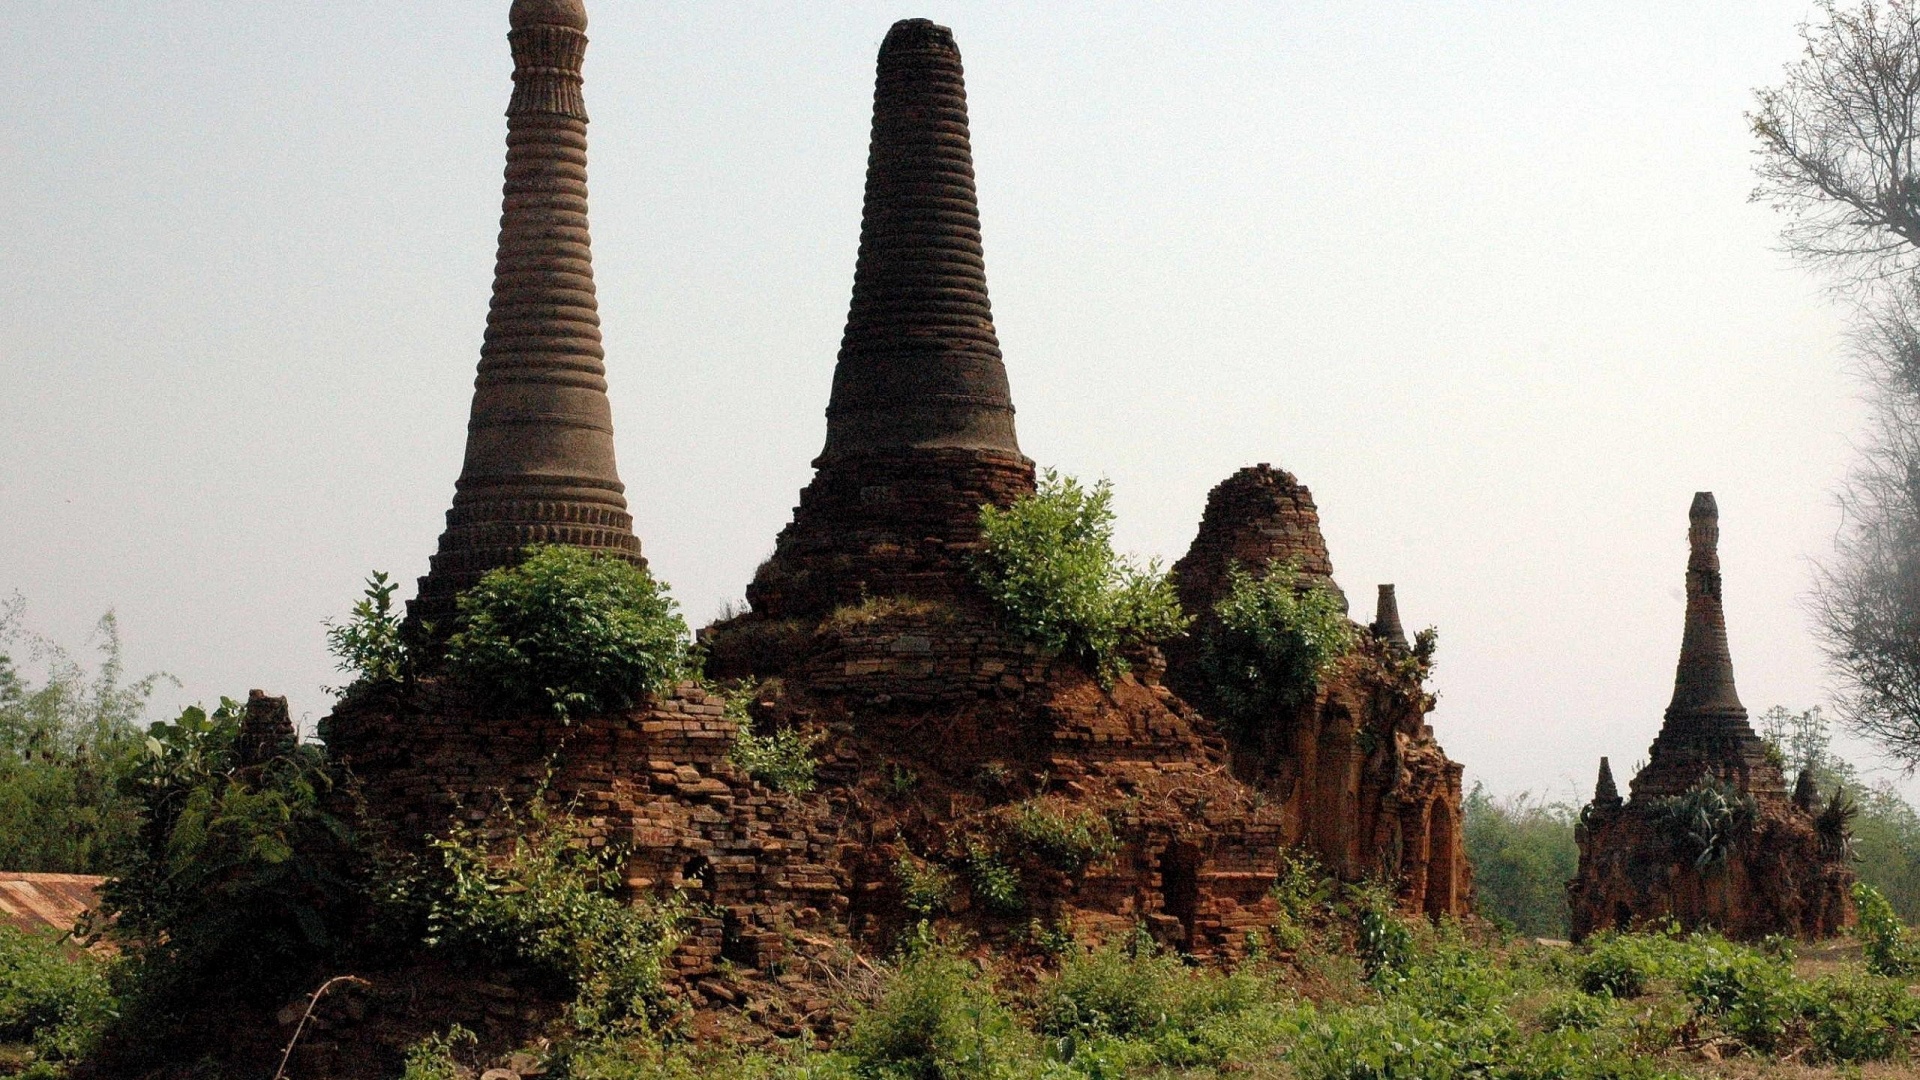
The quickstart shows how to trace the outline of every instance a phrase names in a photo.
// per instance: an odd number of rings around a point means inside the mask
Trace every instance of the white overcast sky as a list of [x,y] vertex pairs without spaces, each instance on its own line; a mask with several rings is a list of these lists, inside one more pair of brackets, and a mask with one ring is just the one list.
[[[1719,495],[1731,645],[1748,708],[1822,703],[1829,686],[1804,608],[1811,563],[1832,549],[1833,500],[1864,413],[1846,370],[1845,314],[1775,248],[1776,214],[1753,202],[1745,108],[1795,53],[1806,1],[1525,3],[670,3],[593,0],[588,61],[593,233],[621,469],[647,556],[699,625],[741,593],[809,476],[853,272],[875,50],[894,18],[928,16],[953,27],[966,60],[990,284],[1025,450],[1039,462],[1115,483],[1123,547],[1173,561],[1191,540],[1208,489],[1241,465],[1267,461],[1296,473],[1318,500],[1338,579],[1361,609],[1379,581],[1397,582],[1406,623],[1441,628],[1436,731],[1449,752],[1495,791],[1588,789],[1598,755],[1631,765],[1658,730],[1680,640],[1686,509],[1695,489]],[[177,674],[164,706],[269,688],[312,723],[330,703],[321,619],[344,612],[374,567],[414,582],[434,547],[455,477],[490,283],[509,81],[505,0],[277,0],[273,3],[0,1],[0,594],[22,593],[34,628],[77,647],[102,610],[119,612],[131,666]]]

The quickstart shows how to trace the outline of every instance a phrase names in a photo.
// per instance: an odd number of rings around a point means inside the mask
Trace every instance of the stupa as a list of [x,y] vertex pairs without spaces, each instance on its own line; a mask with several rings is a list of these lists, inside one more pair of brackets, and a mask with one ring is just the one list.
[[1584,810],[1577,835],[1580,852],[1579,874],[1568,886],[1575,938],[1608,928],[1626,928],[1670,918],[1687,927],[1710,927],[1743,939],[1782,934],[1809,938],[1827,936],[1852,922],[1850,883],[1843,818],[1825,819],[1814,813],[1812,791],[1790,800],[1781,767],[1752,728],[1735,686],[1723,606],[1717,504],[1711,492],[1698,492],[1690,506],[1685,621],[1674,691],[1645,766],[1630,780],[1630,797],[1621,800],[1606,758],[1602,758],[1594,799]]
[[445,625],[454,611],[455,596],[495,567],[512,564],[531,543],[560,543],[610,552],[644,565],[616,466],[588,228],[585,109],[582,74],[588,20],[582,0],[515,0],[509,12],[514,87],[507,110],[507,150],[501,223],[491,301],[472,401],[464,463],[437,551],[409,609],[410,621]]

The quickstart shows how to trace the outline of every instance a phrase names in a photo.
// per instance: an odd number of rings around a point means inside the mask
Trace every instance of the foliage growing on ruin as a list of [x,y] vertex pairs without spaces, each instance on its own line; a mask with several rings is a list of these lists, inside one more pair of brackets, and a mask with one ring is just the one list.
[[995,994],[991,980],[949,944],[937,942],[903,957],[882,997],[858,1016],[845,1044],[853,1072],[863,1080],[927,1080],[1012,1077],[1023,1075],[1017,1064],[1031,1055],[1033,1041]]
[[692,674],[687,628],[666,588],[645,569],[611,555],[563,545],[535,545],[520,564],[493,570],[458,598],[458,628],[447,643],[447,663],[453,675],[482,696],[508,706],[550,709],[562,717],[631,707],[648,694],[663,691]]
[[933,917],[946,911],[954,895],[954,875],[936,864],[904,853],[894,863],[893,872],[900,889],[903,905],[907,911],[922,919]]
[[474,1032],[459,1024],[454,1024],[446,1032],[430,1036],[409,1047],[404,1056],[404,1070],[400,1080],[466,1080],[474,1073],[461,1062],[462,1055],[471,1057],[479,1040]]
[[808,739],[794,728],[779,728],[764,734],[758,730],[748,708],[750,694],[734,693],[725,698],[726,715],[737,724],[736,740],[729,751],[729,760],[751,777],[778,791],[790,793],[802,793],[814,790],[817,765]]
[[964,862],[973,897],[988,911],[1000,915],[1016,914],[1025,909],[1025,897],[1020,875],[1017,869],[1008,865],[999,853],[985,843],[976,841],[968,846]]
[[999,607],[1010,629],[1023,638],[1049,650],[1083,661],[1108,683],[1129,669],[1124,650],[1179,635],[1191,621],[1182,611],[1168,575],[1153,561],[1142,567],[1115,553],[1112,543],[1114,518],[1111,484],[1104,479],[1085,489],[1076,479],[1043,469],[1036,492],[1003,509],[989,504],[980,509],[983,549],[974,566],[976,580]]
[[1020,850],[1031,854],[1058,870],[1073,873],[1113,854],[1119,845],[1105,816],[1090,808],[1076,806],[1064,800],[1041,797],[1023,801],[1011,807],[1003,818],[1010,842]]
[[402,634],[402,620],[393,599],[399,585],[384,572],[375,571],[368,577],[364,594],[353,606],[348,617],[340,623],[330,619],[324,622],[329,650],[335,656],[338,670],[352,674],[354,678],[349,687],[335,689],[340,694],[353,687],[381,685],[400,681],[409,669],[409,656]]
[[461,960],[526,965],[564,983],[574,996],[572,1021],[588,1031],[630,1019],[656,1022],[668,1012],[661,981],[666,959],[678,942],[682,905],[675,899],[624,898],[617,853],[585,844],[572,817],[552,810],[537,798],[522,811],[510,807],[496,813],[488,831],[504,831],[512,838],[502,851],[491,848],[477,831],[464,825],[430,843],[436,860],[408,883],[413,903],[423,910],[424,943]]
[[1749,834],[1757,820],[1757,807],[1752,798],[1718,776],[1704,774],[1681,795],[1662,797],[1653,804],[1655,824],[1677,857],[1692,862],[1696,868],[1704,870],[1723,866],[1736,845]]
[[1228,591],[1215,606],[1216,620],[1202,641],[1202,665],[1229,722],[1244,727],[1312,699],[1321,682],[1353,645],[1352,627],[1336,594],[1321,585],[1301,585],[1298,560],[1271,563],[1256,574],[1237,564],[1228,569]]

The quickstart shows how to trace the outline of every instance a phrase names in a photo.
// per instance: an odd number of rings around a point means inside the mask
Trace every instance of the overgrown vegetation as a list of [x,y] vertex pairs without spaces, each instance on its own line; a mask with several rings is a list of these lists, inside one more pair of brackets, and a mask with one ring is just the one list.
[[[92,1048],[98,1033],[116,1009],[107,962],[51,935],[29,934],[0,921],[0,1054],[8,1044],[22,1048],[20,1065],[41,1070],[78,1061]],[[0,1072],[11,1071],[1,1056]]]
[[645,569],[612,555],[564,545],[534,545],[519,564],[494,570],[458,597],[457,630],[446,643],[448,671],[481,696],[506,706],[550,709],[561,717],[631,707],[649,693],[665,690],[692,674],[687,628],[666,588]]
[[1211,625],[1202,643],[1202,664],[1228,721],[1244,728],[1311,700],[1322,681],[1353,646],[1353,632],[1337,595],[1322,585],[1302,585],[1297,561],[1273,562],[1254,573],[1237,564],[1228,569],[1228,591],[1215,607],[1217,622]]
[[[155,689],[170,678],[160,672],[128,680],[117,622],[110,611],[97,622],[94,638],[99,663],[91,670],[60,645],[25,628],[23,600],[17,596],[0,603],[0,869],[42,872],[106,873],[132,850],[139,821],[139,807],[119,782],[139,758],[141,723]],[[37,663],[45,675],[37,682],[15,662]]]
[[803,734],[794,728],[780,728],[764,734],[758,730],[748,708],[750,695],[736,692],[725,698],[726,715],[738,725],[736,739],[729,752],[730,760],[751,777],[778,791],[793,793],[804,793],[813,789],[817,764],[812,754],[812,746]]
[[1042,797],[1023,801],[1009,808],[1004,820],[1010,841],[1019,848],[1058,870],[1073,873],[1111,855],[1118,847],[1111,825],[1102,815],[1091,809],[1077,806],[1067,801]]
[[341,622],[325,621],[327,643],[337,662],[337,669],[355,676],[352,683],[338,692],[364,686],[369,687],[401,681],[409,669],[410,657],[402,633],[402,620],[393,599],[399,585],[385,573],[376,571],[367,578],[364,595],[354,605],[347,619]]
[[572,1021],[581,1029],[596,1030],[628,1020],[659,1021],[668,1011],[660,980],[666,958],[677,942],[681,905],[624,896],[615,853],[586,845],[573,818],[537,799],[522,811],[509,808],[496,814],[488,831],[504,831],[511,837],[504,851],[494,851],[473,829],[461,828],[431,843],[438,863],[404,883],[404,900],[424,910],[424,943],[465,961],[526,968],[564,984],[574,996]]
[[1108,684],[1129,669],[1126,649],[1181,634],[1188,624],[1169,579],[1156,562],[1141,567],[1115,553],[1112,543],[1114,518],[1111,485],[1103,479],[1089,488],[1050,469],[1041,472],[1036,492],[1003,509],[988,504],[980,509],[983,549],[975,564],[975,578],[999,607],[1010,629],[1030,642],[1085,662]]

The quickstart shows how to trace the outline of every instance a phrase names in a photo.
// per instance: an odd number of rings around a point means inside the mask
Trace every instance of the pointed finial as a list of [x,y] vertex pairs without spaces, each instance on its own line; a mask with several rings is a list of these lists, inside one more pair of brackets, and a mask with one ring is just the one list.
[[1394,584],[1379,584],[1378,589],[1376,617],[1370,628],[1372,633],[1394,651],[1401,653],[1411,653],[1411,646],[1401,622],[1398,610]]
[[1812,768],[1803,766],[1799,773],[1792,796],[1793,801],[1798,808],[1810,814],[1815,812],[1819,802],[1819,794]]
[[1607,756],[1601,756],[1593,803],[1597,806],[1608,807],[1619,806],[1622,802]]

